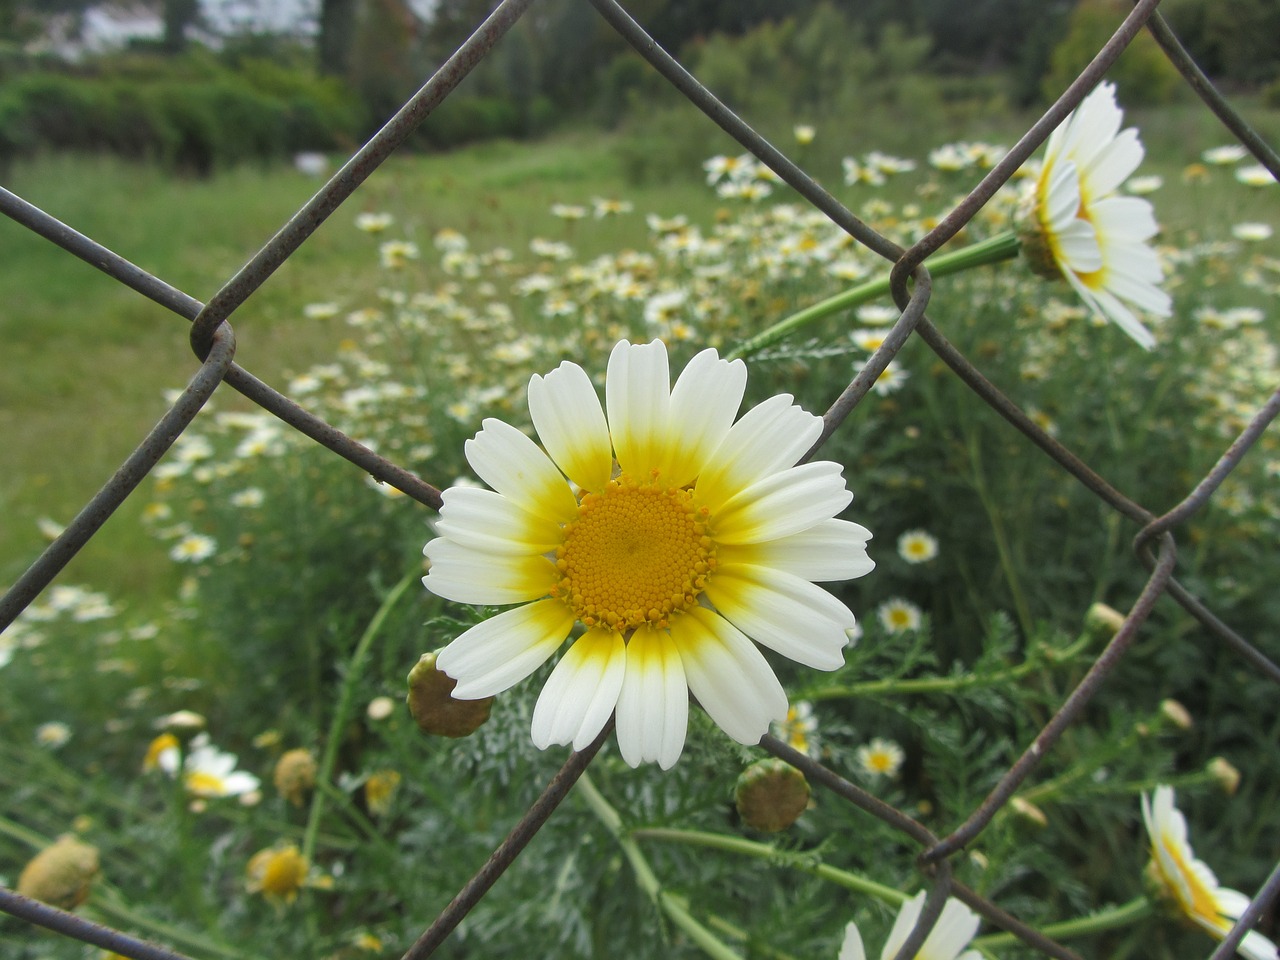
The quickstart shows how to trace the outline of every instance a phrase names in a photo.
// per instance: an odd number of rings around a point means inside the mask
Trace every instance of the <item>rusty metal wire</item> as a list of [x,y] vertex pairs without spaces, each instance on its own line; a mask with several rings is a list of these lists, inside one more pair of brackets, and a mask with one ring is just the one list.
[[[697,108],[860,244],[892,263],[891,290],[901,315],[880,347],[825,413],[822,436],[806,457],[812,456],[843,423],[910,337],[918,336],[956,376],[1026,439],[1113,511],[1141,527],[1133,542],[1135,555],[1151,572],[1118,631],[1054,714],[978,806],[944,838],[779,739],[766,735],[760,747],[799,769],[812,781],[889,826],[918,848],[917,864],[931,884],[920,918],[897,956],[912,957],[935,924],[948,897],[956,896],[992,923],[1046,956],[1076,960],[1079,956],[952,878],[950,859],[983,831],[1103,686],[1162,597],[1176,602],[1257,673],[1280,684],[1280,667],[1221,620],[1173,577],[1177,553],[1175,531],[1211,499],[1214,493],[1280,412],[1278,389],[1179,504],[1158,515],[1124,494],[1038,425],[949,342],[927,312],[933,292],[927,259],[964,228],[1090,91],[1144,26],[1224,126],[1271,172],[1280,178],[1280,157],[1207,80],[1156,10],[1159,0],[1140,0],[1089,64],[1016,144],[931,231],[906,250],[863,222],[719,100],[650,37],[616,0],[588,0],[610,26]],[[59,536],[0,599],[0,631],[40,594],[146,476],[223,382],[318,443],[434,510],[442,503],[439,489],[358,443],[233,362],[237,343],[228,320],[454,89],[535,0],[504,0],[457,51],[371,140],[364,146],[204,305],[0,187],[0,212],[190,322],[190,341],[200,365],[190,384],[117,471]],[[405,960],[428,958],[497,880],[562,802],[612,730],[611,723],[589,748],[570,755],[564,766],[484,865],[405,954]],[[139,960],[186,960],[176,953],[0,889],[0,911]],[[1279,865],[1210,960],[1228,958],[1251,926],[1280,899]]]

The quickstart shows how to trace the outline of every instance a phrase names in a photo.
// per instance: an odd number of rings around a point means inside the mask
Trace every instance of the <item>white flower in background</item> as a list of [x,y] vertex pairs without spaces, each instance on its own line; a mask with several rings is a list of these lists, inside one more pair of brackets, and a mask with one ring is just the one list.
[[401,269],[411,260],[416,260],[419,256],[419,248],[415,243],[407,241],[387,241],[380,245],[379,249],[381,265],[387,269]]
[[1116,191],[1138,166],[1145,154],[1134,129],[1118,130],[1124,115],[1116,103],[1113,83],[1100,84],[1049,137],[1041,171],[1035,183],[1029,225],[1023,240],[1031,266],[1040,273],[1063,276],[1097,315],[1110,319],[1147,350],[1154,346],[1155,339],[1129,306],[1165,317],[1171,313],[1171,298],[1157,286],[1164,276],[1155,252],[1145,243],[1159,231],[1150,203],[1137,197],[1117,195]]
[[867,529],[835,517],[852,499],[836,462],[796,463],[821,435],[821,420],[779,394],[734,420],[746,388],[746,366],[704,349],[671,385],[666,348],[661,341],[637,345],[617,343],[608,362],[603,409],[588,373],[571,361],[529,382],[529,415],[546,452],[516,428],[492,418],[464,449],[473,470],[493,489],[453,488],[445,491],[435,539],[426,544],[428,590],[457,603],[519,605],[469,629],[440,652],[436,666],[457,681],[455,700],[490,697],[523,680],[555,654],[578,623],[585,628],[560,658],[537,702],[532,721],[533,743],[588,745],[616,710],[619,751],[629,765],[652,761],[671,768],[683,750],[690,692],[723,730],[740,743],[753,744],[788,712],[787,696],[754,641],[804,665],[828,671],[841,666],[847,631],[856,621],[844,604],[813,583],[862,576],[875,566],[866,554]]
[[583,219],[587,214],[586,208],[582,206],[560,203],[552,204],[551,211],[552,215],[560,219],[570,221]]
[[1155,192],[1163,187],[1163,178],[1157,175],[1147,175],[1149,176],[1134,177],[1129,180],[1127,184],[1128,191],[1136,195],[1146,195]]
[[208,536],[192,533],[188,533],[179,540],[171,549],[169,555],[171,559],[177,562],[199,563],[213,556],[217,548],[216,540]]
[[593,216],[598,219],[630,213],[635,208],[631,202],[607,198],[592,198]]
[[[187,755],[183,768],[182,781],[187,792],[196,797],[211,798],[246,795],[260,788],[260,780],[255,776],[246,772],[236,770],[237,756],[220,751],[207,743],[197,745],[193,742],[191,751]],[[160,764],[163,769],[165,760],[161,759]]]
[[774,735],[796,750],[813,756],[817,755],[815,738],[818,730],[818,723],[811,704],[807,701],[797,701],[789,706],[785,719],[774,723],[772,729]]
[[1235,172],[1235,177],[1239,182],[1249,186],[1255,186],[1259,187],[1272,185],[1276,183],[1276,177],[1265,167],[1261,165],[1250,165],[1252,166],[1238,168]]
[[1202,154],[1202,159],[1207,163],[1214,165],[1228,165],[1236,163],[1248,156],[1248,150],[1241,144],[1230,144],[1205,150]]
[[793,134],[797,143],[803,147],[812,143],[816,136],[816,127],[806,124],[796,124],[793,129]]
[[891,598],[880,605],[877,609],[877,616],[885,630],[890,633],[896,633],[919,629],[922,621],[922,611],[918,606],[902,598]]
[[1237,239],[1248,241],[1261,241],[1269,239],[1273,233],[1273,229],[1269,224],[1254,222],[1245,222],[1237,224],[1232,227],[1232,235]]
[[67,724],[57,721],[50,721],[39,725],[34,732],[35,742],[40,746],[48,749],[55,750],[66,744],[71,737],[71,729]]
[[383,233],[393,222],[393,215],[386,213],[362,212],[355,217],[355,225],[359,230],[371,234]]
[[[1160,784],[1151,799],[1144,793],[1141,798],[1142,813],[1149,839],[1152,858],[1147,867],[1147,877],[1158,889],[1162,898],[1184,918],[1219,940],[1226,935],[1249,904],[1249,898],[1237,891],[1220,886],[1212,870],[1196,857],[1189,843],[1185,818],[1174,804],[1174,789]],[[1251,960],[1276,960],[1278,947],[1257,931],[1249,931],[1239,945],[1237,953]]]
[[[980,923],[979,917],[963,903],[953,899],[948,899],[934,927],[915,956],[915,960],[981,960],[982,955],[976,950],[964,950],[976,933]],[[880,954],[881,960],[893,960],[914,928],[924,905],[926,894],[922,891],[903,905]],[[837,960],[866,960],[866,952],[856,923],[850,922]]]
[[863,323],[874,326],[890,325],[896,323],[903,313],[895,307],[881,304],[867,304],[857,308],[855,314],[858,320]]
[[259,488],[255,487],[251,487],[236,492],[231,496],[230,501],[233,506],[244,508],[254,508],[262,505],[265,499],[265,493]]
[[900,746],[895,742],[886,738],[878,737],[857,749],[855,756],[859,766],[866,775],[877,778],[882,777],[892,779],[896,777],[904,759],[904,754]]
[[924,530],[912,530],[903,533],[899,538],[897,546],[899,555],[908,563],[915,564],[927,562],[934,559],[938,554],[938,542],[936,538]]
[[884,172],[873,165],[866,163],[862,163],[851,157],[843,157],[842,162],[845,183],[850,186],[863,183],[873,186],[882,186],[886,181]]

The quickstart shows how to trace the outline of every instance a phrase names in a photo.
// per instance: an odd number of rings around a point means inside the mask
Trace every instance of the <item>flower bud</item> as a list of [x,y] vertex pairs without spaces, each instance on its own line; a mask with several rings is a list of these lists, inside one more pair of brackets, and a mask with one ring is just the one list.
[[17,892],[22,895],[67,910],[73,910],[87,899],[92,881],[99,872],[99,857],[97,848],[81,842],[69,834],[65,834],[35,856],[24,868],[18,880]]
[[1185,731],[1193,728],[1193,720],[1188,710],[1179,702],[1168,697],[1160,703],[1160,712],[1163,718],[1175,727]]
[[1119,631],[1124,622],[1125,618],[1123,614],[1111,607],[1102,603],[1094,603],[1088,610],[1085,617],[1085,628],[1092,634],[1100,638],[1110,639]]
[[1234,795],[1239,787],[1241,776],[1240,771],[1232,764],[1223,757],[1219,756],[1211,759],[1206,766],[1206,772],[1216,780],[1224,792],[1228,795]]
[[207,724],[206,718],[201,714],[188,710],[179,710],[157,719],[154,725],[156,729],[168,732],[181,739],[186,740],[203,730]]
[[305,748],[298,748],[287,751],[281,755],[275,767],[273,779],[278,792],[294,806],[301,806],[306,796],[315,786],[318,766],[313,754]]
[[810,787],[804,776],[799,770],[779,759],[770,758],[755,762],[740,774],[735,787],[735,802],[737,810],[744,823],[756,830],[767,833],[778,832],[792,825],[809,805]]
[[1048,818],[1041,808],[1019,796],[1014,796],[1009,801],[1009,807],[1014,814],[1028,822],[1042,828],[1048,826]]
[[294,844],[264,849],[253,855],[246,868],[248,892],[261,893],[269,899],[292,903],[307,880],[309,869],[308,861]]
[[456,685],[455,680],[436,668],[436,652],[423,654],[408,676],[408,688],[407,702],[413,718],[425,733],[457,738],[470,735],[488,720],[494,698],[490,697],[476,700],[454,700],[451,694]]

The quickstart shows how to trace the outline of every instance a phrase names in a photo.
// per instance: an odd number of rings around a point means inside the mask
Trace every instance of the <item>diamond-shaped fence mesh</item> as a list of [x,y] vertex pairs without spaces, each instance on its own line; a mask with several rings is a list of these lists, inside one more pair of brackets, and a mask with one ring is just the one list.
[[[823,215],[893,266],[891,292],[901,316],[875,353],[825,414],[822,444],[852,412],[909,338],[917,338],[1017,432],[1116,514],[1142,527],[1133,544],[1134,556],[1150,573],[1115,636],[983,801],[944,837],[779,740],[766,735],[760,746],[801,770],[809,780],[887,824],[918,850],[917,864],[930,886],[925,906],[899,957],[911,957],[936,923],[949,896],[965,902],[988,922],[1049,957],[1072,958],[1078,955],[952,877],[952,858],[988,826],[1113,672],[1156,603],[1172,599],[1200,623],[1208,641],[1228,649],[1256,673],[1280,684],[1280,667],[1213,613],[1211,600],[1197,599],[1174,576],[1178,528],[1207,503],[1280,411],[1278,388],[1177,505],[1159,515],[1120,493],[991,383],[979,368],[956,349],[926,314],[931,305],[930,257],[962,230],[1093,88],[1138,32],[1147,28],[1194,91],[1259,163],[1280,179],[1280,156],[1248,126],[1193,63],[1156,9],[1158,0],[1139,1],[1093,60],[1007,154],[928,234],[906,250],[871,228],[727,107],[651,39],[616,0],[589,0],[599,13],[659,74]],[[440,490],[343,433],[234,362],[237,340],[228,320],[458,85],[535,1],[505,0],[442,67],[207,303],[201,303],[2,188],[0,209],[9,217],[190,322],[190,341],[200,364],[190,383],[129,458],[0,601],[0,629],[8,626],[48,585],[149,473],[223,382],[340,457],[436,511],[442,504]],[[404,956],[428,957],[479,901],[573,788],[612,729],[608,727],[590,748],[574,753],[488,861]],[[181,955],[0,888],[0,909],[70,937],[134,958],[175,958]],[[1280,897],[1279,866],[1211,956],[1216,960],[1232,955],[1246,932]]]

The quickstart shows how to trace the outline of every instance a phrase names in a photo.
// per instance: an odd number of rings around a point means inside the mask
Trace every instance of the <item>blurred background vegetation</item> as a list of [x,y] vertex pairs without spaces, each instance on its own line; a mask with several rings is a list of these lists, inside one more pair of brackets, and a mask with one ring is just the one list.
[[[494,0],[315,0],[275,5],[238,0],[167,0],[114,4],[82,0],[0,0],[0,164],[47,149],[80,149],[156,161],[168,168],[198,174],[248,159],[268,159],[311,150],[351,150],[377,129],[492,9]],[[915,124],[957,123],[1051,100],[1093,55],[1127,8],[1117,0],[988,0],[960,5],[941,0],[832,0],[680,2],[639,0],[629,8],[654,37],[736,108],[858,127],[909,114]],[[588,6],[576,0],[544,0],[414,136],[414,148],[440,149],[494,137],[528,138],[582,123],[635,130],[640,139],[674,121],[683,109]],[[1280,104],[1280,7],[1266,0],[1169,0],[1161,8],[1207,72],[1229,88],[1249,88]],[[1142,35],[1112,73],[1132,106],[1161,104],[1188,94],[1148,36]],[[639,176],[667,173],[638,157],[631,172]],[[105,23],[118,33],[115,44],[101,39]],[[688,169],[688,158],[676,157],[670,166]]]

